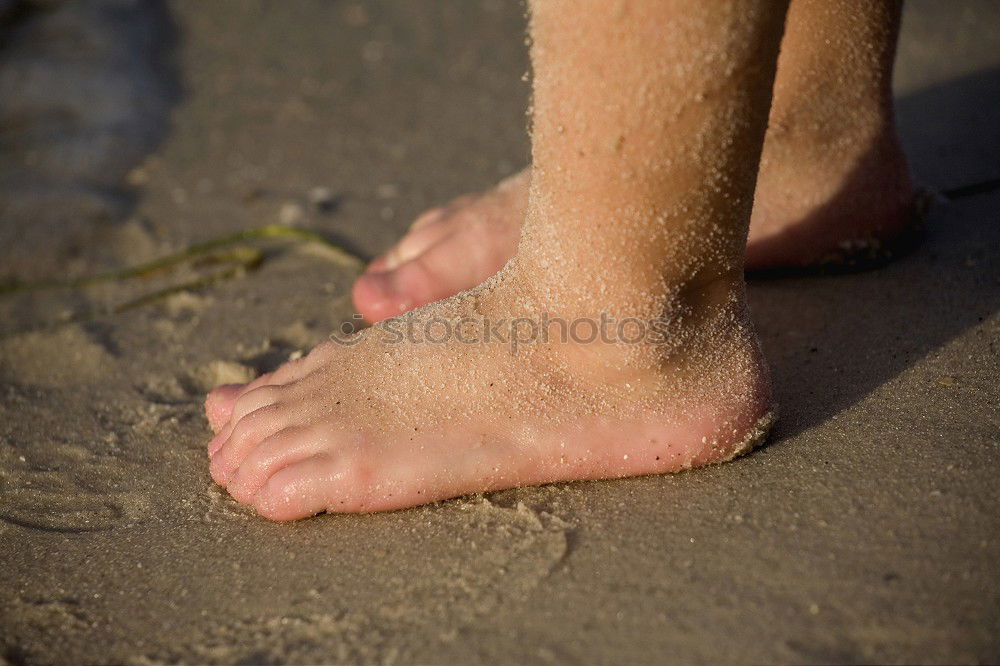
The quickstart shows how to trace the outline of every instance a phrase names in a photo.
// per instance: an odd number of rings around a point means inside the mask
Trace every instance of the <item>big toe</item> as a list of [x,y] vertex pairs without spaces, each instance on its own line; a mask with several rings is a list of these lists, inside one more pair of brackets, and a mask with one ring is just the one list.
[[355,283],[352,294],[357,311],[368,321],[375,322],[397,316],[417,307],[452,295],[466,287],[456,284],[455,276],[449,272],[428,262],[425,254],[390,271],[362,275]]
[[477,285],[500,269],[511,254],[505,243],[483,241],[474,229],[464,229],[447,237],[417,256],[390,270],[380,272],[374,271],[363,274],[355,282],[352,294],[356,310],[368,321],[377,322],[399,315],[417,307],[448,297]]
[[366,321],[377,322],[399,315],[415,307],[413,300],[398,286],[391,276],[393,271],[363,274],[357,279],[352,288],[352,296],[356,311],[361,314]]
[[239,384],[220,385],[207,394],[205,402],[205,413],[213,432],[217,433],[229,422],[235,402],[245,385]]

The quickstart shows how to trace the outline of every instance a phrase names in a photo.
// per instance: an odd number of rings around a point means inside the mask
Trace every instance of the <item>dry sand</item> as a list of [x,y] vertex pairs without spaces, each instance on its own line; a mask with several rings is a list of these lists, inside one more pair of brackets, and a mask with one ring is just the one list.
[[[998,377],[1000,191],[942,203],[931,212],[927,243],[914,255],[872,274],[752,283],[751,299],[776,379],[782,418],[768,447],[728,465],[671,476],[504,491],[391,514],[319,517],[291,525],[269,524],[243,509],[214,487],[207,473],[202,393],[216,382],[243,379],[319,341],[352,313],[348,295],[353,272],[303,248],[275,246],[259,271],[114,316],[99,311],[170,280],[66,293],[20,295],[0,300],[0,653],[9,663],[523,663],[1000,662],[1000,433]],[[169,4],[172,63],[162,75],[182,82],[164,139],[110,195],[117,203],[85,225],[90,235],[68,247],[57,242],[68,199],[59,197],[51,219],[31,193],[5,186],[3,272],[59,265],[76,274],[147,259],[220,234],[282,219],[333,234],[367,256],[383,248],[426,206],[513,173],[525,160],[523,10],[514,2],[268,3],[220,0]],[[999,177],[1000,14],[992,3],[922,1],[908,5],[897,84],[905,143],[920,182],[941,189]],[[308,194],[325,186],[337,196],[332,211],[315,211]]]

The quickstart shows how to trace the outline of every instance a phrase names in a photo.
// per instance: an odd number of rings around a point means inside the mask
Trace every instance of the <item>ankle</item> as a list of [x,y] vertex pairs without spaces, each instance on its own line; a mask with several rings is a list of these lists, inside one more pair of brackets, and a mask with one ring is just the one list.
[[569,317],[545,311],[533,319],[540,335],[538,343],[519,347],[517,352],[536,377],[539,385],[565,393],[568,397],[603,406],[604,411],[621,415],[637,412],[666,413],[710,411],[739,416],[740,423],[750,424],[771,408],[770,379],[741,286],[718,284],[701,287],[694,302],[679,297],[656,317],[647,319],[620,313],[599,312],[594,316]]
[[788,103],[780,104],[776,102],[770,113],[764,148],[764,157],[782,147],[803,154],[830,157],[830,152],[834,152],[833,157],[861,151],[896,134],[895,121],[891,100],[884,100],[871,94],[855,98],[838,100],[833,104],[829,99],[803,95]]
[[[606,281],[619,283],[599,294],[595,289],[579,289],[583,277],[565,274],[559,279],[541,276],[515,259],[500,276],[495,288],[481,302],[482,310],[492,316],[502,313],[512,319],[526,320],[525,326],[532,329],[532,338],[544,341],[557,357],[579,360],[594,358],[602,363],[643,361],[639,365],[659,365],[672,358],[686,356],[703,347],[722,341],[734,331],[749,340],[756,340],[748,314],[742,270],[702,272],[682,280],[657,280],[641,285],[622,276],[609,277]],[[627,293],[618,289],[623,284],[632,284]]]

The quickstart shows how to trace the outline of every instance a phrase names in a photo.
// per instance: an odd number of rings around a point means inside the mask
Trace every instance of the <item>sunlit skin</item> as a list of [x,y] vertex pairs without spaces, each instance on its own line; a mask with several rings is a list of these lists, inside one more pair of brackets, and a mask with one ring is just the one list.
[[[773,418],[768,374],[747,309],[743,279],[746,242],[786,8],[774,0],[629,0],[621,1],[538,0],[530,5],[533,67],[532,165],[516,253],[495,277],[471,289],[414,310],[415,322],[494,322],[555,316],[571,322],[629,318],[656,326],[659,335],[597,341],[549,339],[513,349],[508,341],[453,336],[437,344],[392,339],[397,319],[366,330],[350,346],[329,342],[247,385],[219,387],[208,396],[205,409],[216,435],[208,446],[211,476],[236,499],[271,519],[292,520],[324,512],[375,511],[402,508],[468,493],[556,481],[609,478],[676,471],[731,459],[761,442]],[[500,195],[499,210],[521,205]]]
[[[795,0],[791,2],[774,85],[774,94],[757,183],[746,256],[747,270],[807,267],[838,259],[847,248],[894,238],[910,220],[913,190],[907,164],[898,140],[892,104],[891,75],[901,7],[898,2]],[[408,231],[391,249],[371,263],[352,291],[356,309],[370,321],[378,321],[471,288],[497,272],[515,252],[528,203],[531,170],[529,166],[488,191],[463,196],[419,216]]]

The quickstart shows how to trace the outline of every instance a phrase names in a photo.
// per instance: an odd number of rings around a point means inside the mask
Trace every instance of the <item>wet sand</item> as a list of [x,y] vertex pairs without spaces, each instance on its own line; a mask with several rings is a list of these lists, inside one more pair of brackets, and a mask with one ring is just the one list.
[[[108,307],[193,276],[188,270],[84,291],[23,293],[0,299],[0,652],[6,663],[527,663],[1000,662],[1000,447],[998,332],[1000,328],[1000,190],[942,200],[928,215],[926,242],[916,253],[880,271],[848,276],[751,282],[750,297],[775,378],[781,419],[768,446],[730,464],[671,476],[555,485],[474,496],[389,514],[320,517],[285,526],[260,520],[215,488],[207,472],[202,394],[213,384],[252,376],[313,345],[351,317],[352,270],[301,244],[269,243],[264,263],[242,276],[113,315]],[[61,265],[72,276],[151,259],[222,234],[281,221],[330,234],[366,257],[386,247],[423,208],[514,173],[526,160],[523,16],[516,2],[169,3],[169,61],[150,75],[180,82],[167,124],[141,135],[153,152],[135,156],[99,193],[115,203],[72,229],[74,243],[59,243],[68,197],[49,208],[5,180],[0,261],[5,278]],[[944,8],[927,0],[908,5],[896,81],[904,142],[919,182],[942,191],[999,177],[1000,16],[990,4],[971,0]],[[331,200],[316,207],[309,194],[328,187]]]

